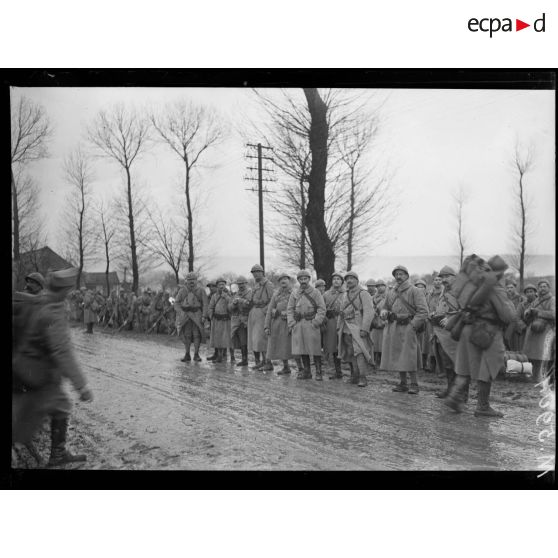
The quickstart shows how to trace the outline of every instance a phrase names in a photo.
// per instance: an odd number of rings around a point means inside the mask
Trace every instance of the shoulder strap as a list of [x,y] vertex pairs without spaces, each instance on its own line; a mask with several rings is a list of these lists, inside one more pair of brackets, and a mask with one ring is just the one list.
[[396,300],[399,299],[404,305],[409,312],[414,315],[416,313],[416,309],[415,309],[402,297],[401,297],[399,292],[397,292],[396,295]]
[[318,307],[316,302],[315,301],[306,291],[302,291],[302,295],[306,297],[309,300],[313,307],[314,311],[317,311]]
[[355,296],[351,299],[349,294],[347,291],[347,295],[348,303],[344,306],[343,310],[347,308],[351,305],[353,306],[355,310],[358,310],[355,305],[354,302],[360,295],[360,291],[361,293],[360,289]]
[[326,306],[326,310],[331,310],[335,304],[336,302],[343,293],[340,291],[339,291],[336,296],[331,302],[330,304]]

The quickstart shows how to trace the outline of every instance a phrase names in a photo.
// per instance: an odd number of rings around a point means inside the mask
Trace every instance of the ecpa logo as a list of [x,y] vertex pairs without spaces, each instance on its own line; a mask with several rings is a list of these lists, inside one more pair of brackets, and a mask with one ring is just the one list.
[[[468,22],[468,29],[472,32],[488,32],[491,39],[495,32],[514,32],[512,18],[484,18],[480,19],[472,18]],[[541,17],[535,20],[532,26],[535,32],[545,32],[545,13],[543,13]],[[515,21],[515,32],[520,31],[531,26],[532,25],[516,18]]]

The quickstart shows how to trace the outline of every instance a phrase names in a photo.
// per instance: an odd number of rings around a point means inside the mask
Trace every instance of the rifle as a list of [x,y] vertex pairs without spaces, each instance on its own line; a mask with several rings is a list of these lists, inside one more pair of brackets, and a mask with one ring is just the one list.
[[162,318],[166,316],[166,315],[172,308],[172,306],[170,306],[166,311],[161,314],[161,315],[147,331],[146,333],[149,334],[157,325],[161,320]]

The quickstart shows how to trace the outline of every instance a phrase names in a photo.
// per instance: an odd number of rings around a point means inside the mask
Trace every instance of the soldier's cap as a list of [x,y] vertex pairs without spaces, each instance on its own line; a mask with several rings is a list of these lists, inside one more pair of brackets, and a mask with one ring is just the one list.
[[278,279],[279,281],[283,278],[291,279],[291,276],[286,272],[284,272],[278,275]]
[[376,283],[376,285],[377,287],[382,285],[385,286],[386,286],[386,282],[382,279],[379,279]]
[[339,277],[343,282],[344,278],[342,272],[337,272],[337,271],[333,273],[331,277],[333,279],[335,277]]
[[447,276],[451,275],[455,277],[456,273],[452,267],[446,265],[445,267],[444,265],[438,274],[440,277]]
[[427,285],[426,282],[420,279],[418,279],[414,284],[415,286],[422,285],[426,288]]
[[392,270],[392,274],[395,278],[395,272],[399,270],[400,271],[402,271],[407,274],[408,277],[409,275],[408,269],[404,266],[402,265],[398,265]]
[[264,270],[262,266],[258,264],[255,264],[251,269],[251,273],[258,271],[264,272]]
[[532,284],[530,283],[526,285],[525,286],[523,290],[524,294],[527,290],[531,289],[536,292],[537,290],[537,288]]
[[211,280],[207,282],[206,286],[208,287],[212,286],[216,286],[217,282],[218,281],[215,281]]
[[318,279],[315,283],[315,287],[324,286],[326,285],[325,281],[322,279]]
[[488,266],[495,272],[503,272],[509,268],[508,264],[504,261],[502,257],[498,255],[491,257],[487,262]]
[[307,269],[302,269],[297,272],[297,279],[304,276],[311,278],[311,274],[309,270]]
[[192,280],[190,279],[197,280],[197,274],[194,272],[190,272],[186,274],[185,279],[188,280]]
[[517,282],[516,282],[515,278],[511,277],[507,277],[505,283],[506,286],[510,285],[517,286]]
[[344,280],[345,279],[348,277],[352,277],[359,281],[359,279],[358,274],[354,271],[350,270],[352,271],[347,271],[344,276]]
[[542,279],[538,281],[537,286],[540,286],[541,284],[545,284],[550,287],[550,285],[549,281],[545,279]]
[[220,283],[225,283],[226,286],[227,280],[222,277],[220,277],[215,280],[215,284],[216,286]]
[[61,289],[70,287],[74,287],[76,279],[79,272],[78,268],[73,267],[67,269],[51,272],[48,280],[49,288],[54,289]]
[[368,279],[366,282],[366,286],[376,286],[376,281],[373,279]]
[[43,289],[45,286],[45,279],[41,273],[37,272],[33,272],[28,275],[25,278],[26,282],[28,280],[34,281],[40,285]]
[[245,284],[247,283],[247,279],[243,276],[239,276],[236,280],[236,283],[239,284]]

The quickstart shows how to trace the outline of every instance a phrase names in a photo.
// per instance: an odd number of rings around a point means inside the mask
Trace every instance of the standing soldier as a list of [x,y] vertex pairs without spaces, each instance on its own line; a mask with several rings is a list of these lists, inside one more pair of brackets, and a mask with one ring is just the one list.
[[316,380],[322,380],[321,346],[320,327],[324,320],[326,311],[324,300],[319,291],[310,285],[311,276],[309,270],[300,270],[297,274],[297,279],[300,285],[298,289],[294,290],[289,297],[287,308],[287,325],[291,333],[292,351],[298,366],[297,379],[311,379],[310,356],[314,354],[314,362],[316,370]]
[[201,344],[205,339],[204,325],[207,315],[207,297],[205,289],[197,283],[197,275],[193,272],[189,272],[186,276],[186,284],[179,291],[176,297],[174,305],[177,315],[176,319],[177,323],[177,329],[180,333],[185,346],[185,355],[181,361],[186,362],[191,361],[190,348],[192,341],[194,345],[194,356],[193,360],[197,362],[201,361],[199,350]]
[[86,333],[91,334],[93,333],[93,327],[96,320],[96,311],[98,308],[98,304],[95,298],[93,293],[87,289],[84,293],[83,303],[84,315],[84,322],[86,326]]
[[506,348],[510,351],[517,352],[521,351],[522,346],[521,345],[521,328],[518,310],[520,305],[523,301],[523,297],[517,292],[517,282],[512,276],[505,279],[505,286],[507,297],[513,304],[516,311],[516,317],[511,324],[509,324],[504,335],[504,341]]
[[314,286],[320,293],[323,296],[325,294],[326,288],[326,284],[324,280],[322,279],[317,279]]
[[228,308],[231,301],[231,297],[225,289],[226,285],[226,281],[223,277],[216,280],[217,291],[212,296],[209,303],[208,317],[211,321],[210,342],[210,346],[214,348],[216,356],[213,362],[218,363],[226,362],[227,354],[227,350],[230,346],[231,334],[230,314]]
[[426,300],[428,308],[428,319],[425,323],[425,328],[424,337],[425,345],[423,348],[423,356],[426,352],[426,356],[424,359],[423,366],[425,371],[436,370],[435,356],[433,350],[433,335],[434,331],[433,324],[431,320],[436,313],[437,307],[443,292],[443,282],[439,273],[434,275],[433,280],[433,287],[431,291],[426,293]]
[[517,314],[519,319],[517,325],[520,335],[520,343],[519,341],[520,350],[523,351],[524,344],[527,327],[525,316],[527,310],[532,307],[537,297],[537,289],[534,285],[529,283],[525,286],[523,291],[524,295],[524,300],[519,305],[517,309]]
[[[426,319],[417,331],[417,341],[421,355],[421,368],[426,371],[431,369],[428,364],[429,350],[429,340],[426,335],[426,324],[429,322]],[[427,285],[425,281],[421,279],[415,280],[414,286],[422,290],[424,294],[426,302],[428,308],[428,300]]]
[[[456,352],[455,367],[456,377],[449,394],[443,402],[457,412],[463,411],[464,395],[471,380],[477,380],[478,398],[474,416],[503,417],[502,413],[493,409],[489,403],[491,384],[503,366],[505,350],[503,339],[503,329],[515,318],[515,310],[513,304],[507,297],[502,282],[503,273],[509,267],[500,256],[494,256],[485,263],[481,261],[477,266],[476,277],[481,276],[481,281],[466,303],[466,307],[461,315],[463,326],[460,332]],[[465,258],[462,268],[464,274],[472,259]],[[451,334],[456,335],[453,328]]]
[[[381,362],[381,369],[400,372],[400,383],[392,390],[398,392],[407,392],[411,394],[419,394],[417,372],[421,366],[421,353],[417,338],[417,332],[421,327],[428,315],[425,296],[422,290],[410,284],[408,271],[406,267],[399,265],[394,268],[392,272],[396,282],[395,286],[387,295],[381,315],[382,319],[388,321],[384,333]],[[410,376],[411,384],[409,388],[407,384],[407,372]]]
[[382,351],[383,334],[386,323],[380,316],[382,310],[385,302],[387,285],[384,280],[380,279],[376,283],[376,293],[373,297],[373,301],[375,313],[372,323],[372,340],[374,351],[374,360],[376,368],[380,368]]
[[232,298],[229,304],[229,311],[231,315],[231,340],[233,349],[240,348],[242,357],[237,366],[248,366],[248,361],[247,334],[248,318],[250,307],[250,301],[252,297],[252,291],[247,286],[247,281],[245,277],[239,276],[236,281],[238,287],[238,291]]
[[555,338],[555,297],[551,295],[549,282],[545,280],[541,280],[537,283],[538,291],[538,297],[524,315],[525,322],[528,324],[523,348],[523,352],[533,364],[533,381],[537,383],[541,381],[548,366],[551,360],[551,348]]
[[264,331],[268,337],[268,343],[266,353],[267,357],[270,361],[274,359],[279,359],[283,361],[283,368],[278,373],[278,375],[290,374],[289,359],[292,358],[292,342],[287,323],[287,306],[292,290],[290,286],[290,277],[286,272],[278,276],[279,284],[279,288],[274,292],[267,310],[265,321],[265,327]]
[[[206,286],[209,290],[208,300],[210,301],[213,296],[217,291],[217,286],[215,281],[211,280],[206,283]],[[217,357],[217,351],[214,351],[213,355],[209,356],[206,356],[206,361],[214,361]],[[211,331],[211,321],[209,318],[209,327]]]
[[[459,312],[460,308],[459,302],[451,291],[451,286],[455,280],[456,274],[454,270],[449,266],[443,266],[437,277],[442,281],[443,289],[433,313],[429,314],[429,322],[433,329],[433,340],[432,345],[437,369],[440,373],[444,373],[447,381],[447,389],[435,392],[435,396],[439,398],[445,398],[449,394],[455,378],[455,368],[454,364],[456,355],[457,343],[451,336],[450,331],[446,330],[445,327],[450,316]],[[464,403],[468,398],[468,388],[464,394]]]
[[21,443],[28,444],[46,416],[51,417],[51,446],[49,467],[87,460],[85,455],[74,455],[67,450],[66,445],[69,417],[72,404],[62,385],[63,379],[69,379],[78,393],[82,401],[90,401],[93,395],[87,386],[87,381],[75,357],[71,344],[68,322],[64,314],[64,300],[75,284],[78,272],[75,268],[50,273],[46,292],[42,296],[40,305],[26,325],[22,337],[18,342],[18,353],[13,355],[12,368],[14,381],[13,385],[14,389],[12,407],[12,443]]
[[[256,283],[252,292],[250,312],[248,318],[248,351],[253,351],[255,358],[255,366],[251,369],[258,370],[263,368],[266,370],[273,369],[271,363],[266,360],[267,338],[264,332],[266,314],[268,305],[273,295],[274,289],[272,284],[265,276],[263,268],[257,264],[252,267],[251,272],[253,275]],[[260,362],[260,352],[263,356]]]
[[326,359],[332,354],[334,366],[334,372],[330,374],[329,379],[342,379],[341,361],[338,355],[338,343],[337,326],[338,318],[341,308],[342,296],[344,292],[343,287],[343,276],[338,272],[334,272],[332,276],[332,286],[324,295],[324,302],[326,306],[326,313],[325,330],[323,333],[323,347]]
[[84,300],[86,291],[86,287],[81,287],[77,293],[76,300],[78,307],[78,311],[77,315],[78,321],[83,323],[84,321]]
[[371,297],[373,297],[376,293],[376,282],[374,279],[370,279],[366,281],[366,288]]
[[346,289],[341,299],[341,309],[338,319],[339,345],[339,355],[342,361],[350,363],[351,373],[351,383],[356,384],[361,387],[365,387],[367,383],[366,373],[368,364],[373,364],[374,353],[370,330],[374,314],[374,310],[372,298],[368,291],[360,286],[357,272],[350,271],[345,274]]

